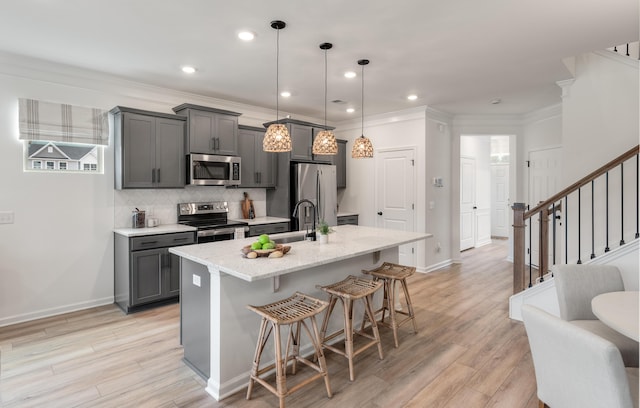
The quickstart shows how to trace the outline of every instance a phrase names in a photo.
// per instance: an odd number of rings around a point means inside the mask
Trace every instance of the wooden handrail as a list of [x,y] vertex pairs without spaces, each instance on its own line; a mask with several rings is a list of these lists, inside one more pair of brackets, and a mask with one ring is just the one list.
[[589,183],[596,178],[604,174],[610,170],[616,167],[625,161],[640,153],[640,144],[631,149],[583,178],[544,201],[540,203],[530,210],[524,213],[524,220],[536,214],[541,210],[546,208],[548,209],[554,202],[558,201],[583,186]]

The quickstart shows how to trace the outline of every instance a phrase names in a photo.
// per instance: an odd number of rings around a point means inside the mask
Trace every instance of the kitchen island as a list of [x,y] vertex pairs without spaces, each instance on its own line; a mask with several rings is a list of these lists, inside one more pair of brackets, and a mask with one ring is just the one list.
[[[291,242],[291,251],[282,258],[244,258],[240,251],[243,246],[250,245],[256,238],[193,245],[171,248],[170,252],[181,257],[181,338],[185,354],[185,362],[207,379],[207,391],[218,401],[246,386],[257,339],[260,319],[255,313],[247,310],[246,305],[262,305],[287,297],[298,291],[323,299],[327,296],[315,286],[326,285],[344,279],[348,274],[359,275],[362,269],[372,269],[384,262],[398,262],[398,246],[427,238],[432,234],[390,230],[348,225],[334,227],[328,244],[310,241]],[[329,332],[342,326],[342,322],[340,316],[330,323]],[[262,357],[267,361],[274,359],[270,346]],[[298,233],[274,235],[275,240]]]

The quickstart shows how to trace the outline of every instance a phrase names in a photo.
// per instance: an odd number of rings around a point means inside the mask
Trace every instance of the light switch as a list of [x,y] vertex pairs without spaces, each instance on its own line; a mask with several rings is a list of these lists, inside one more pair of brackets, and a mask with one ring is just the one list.
[[193,274],[193,285],[198,286],[196,287],[201,287],[201,277],[199,275]]
[[429,209],[432,210],[435,208],[435,203],[434,201],[430,201],[429,204]]
[[0,211],[0,224],[13,224],[14,222],[14,212],[12,211]]

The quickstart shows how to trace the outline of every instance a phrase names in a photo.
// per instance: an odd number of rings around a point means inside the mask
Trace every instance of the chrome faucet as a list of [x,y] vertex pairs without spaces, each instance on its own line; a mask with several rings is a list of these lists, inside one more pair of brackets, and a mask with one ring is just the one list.
[[292,215],[294,218],[297,217],[300,205],[306,203],[310,205],[313,211],[313,224],[312,231],[306,234],[306,238],[311,238],[312,242],[316,240],[316,208],[314,204],[310,200],[306,199],[302,199],[297,202],[294,207]]

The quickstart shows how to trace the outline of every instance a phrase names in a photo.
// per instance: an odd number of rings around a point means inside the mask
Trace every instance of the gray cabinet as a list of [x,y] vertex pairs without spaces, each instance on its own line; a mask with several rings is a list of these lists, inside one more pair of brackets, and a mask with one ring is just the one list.
[[240,187],[253,187],[264,188],[275,187],[277,183],[277,163],[278,157],[277,153],[263,152],[263,141],[265,129],[239,125],[238,134],[238,154],[242,158],[241,165],[242,182]]
[[336,166],[337,188],[346,188],[347,184],[346,163],[347,163],[346,156],[346,147],[347,141],[343,140],[337,139],[338,149],[338,154],[330,156],[318,156],[321,157],[326,157],[330,158],[330,163]]
[[117,234],[115,236],[115,268],[114,283],[116,303],[127,313],[133,311],[137,308],[158,302],[176,299],[179,295],[180,289],[180,278],[179,257],[170,253],[167,248],[195,243],[195,232],[181,232],[135,237],[127,237]]
[[290,231],[289,222],[282,222],[280,223],[273,223],[265,224],[249,225],[249,230],[248,237],[258,236],[262,234],[274,234],[288,232]]
[[345,216],[338,216],[337,219],[337,224],[340,225],[358,225],[359,220],[359,216],[357,215],[347,215]]
[[183,104],[173,108],[174,112],[187,118],[187,142],[185,150],[190,153],[195,153],[238,156],[238,119],[239,113],[197,105],[187,104]]
[[116,189],[139,188],[183,188],[185,184],[185,154],[184,150],[185,136],[185,118],[175,115],[152,112],[122,107],[115,107],[111,111],[114,115],[115,155],[115,185]]

